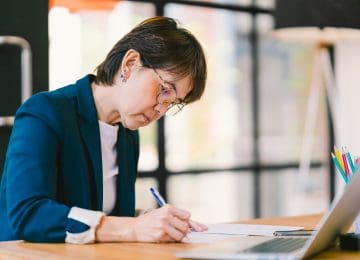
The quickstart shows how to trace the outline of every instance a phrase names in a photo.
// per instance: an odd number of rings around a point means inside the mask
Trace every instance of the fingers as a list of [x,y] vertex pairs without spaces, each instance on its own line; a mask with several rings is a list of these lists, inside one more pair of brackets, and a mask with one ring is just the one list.
[[179,242],[186,236],[187,232],[187,230],[184,232],[180,230],[169,224],[165,228],[166,235],[171,239],[168,241],[174,241]]
[[182,220],[177,217],[171,217],[170,222],[169,220],[169,225],[176,229],[182,233],[185,234],[187,233],[190,227],[190,225],[188,221],[186,221]]
[[166,205],[159,210],[163,211],[165,224],[164,222],[164,228],[166,233],[169,237],[171,241],[180,241],[185,237],[189,230],[190,226],[189,222],[190,214],[188,211],[182,210],[173,206],[170,205]]
[[[137,241],[146,242],[170,242],[181,241],[187,234],[191,227],[190,222],[190,214],[189,212],[175,207],[170,205],[166,205],[162,207],[151,211],[146,214],[140,215],[135,222],[135,237]],[[193,225],[195,230],[202,230],[202,224],[195,222]]]
[[191,220],[189,222],[191,229],[192,229],[197,232],[205,231],[208,230],[208,227],[204,224]]
[[173,215],[179,218],[180,219],[185,220],[189,220],[190,218],[190,212],[178,208],[167,204],[167,205],[162,208],[167,209],[168,209],[172,215]]

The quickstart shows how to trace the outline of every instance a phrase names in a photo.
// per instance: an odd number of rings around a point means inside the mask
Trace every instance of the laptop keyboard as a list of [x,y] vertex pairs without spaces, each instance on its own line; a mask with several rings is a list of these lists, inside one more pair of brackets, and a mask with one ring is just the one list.
[[255,246],[242,251],[242,252],[251,253],[288,253],[303,247],[308,238],[291,238],[287,237],[289,238],[276,238],[262,243]]

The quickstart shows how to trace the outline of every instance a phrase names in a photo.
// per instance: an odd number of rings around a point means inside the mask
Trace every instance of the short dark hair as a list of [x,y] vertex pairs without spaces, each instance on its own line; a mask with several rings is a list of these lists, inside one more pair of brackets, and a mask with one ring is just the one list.
[[192,89],[183,101],[186,103],[190,103],[200,99],[204,91],[207,74],[207,69],[205,56],[202,47],[198,41],[188,30],[178,27],[177,23],[173,18],[158,16],[143,21],[117,42],[108,54],[104,61],[96,68],[96,74],[95,83],[102,84],[112,85],[115,74],[121,65],[122,60],[125,54],[129,49],[133,49],[139,52],[141,57],[141,61],[144,67],[160,69],[179,75],[182,78],[190,75],[191,85]]

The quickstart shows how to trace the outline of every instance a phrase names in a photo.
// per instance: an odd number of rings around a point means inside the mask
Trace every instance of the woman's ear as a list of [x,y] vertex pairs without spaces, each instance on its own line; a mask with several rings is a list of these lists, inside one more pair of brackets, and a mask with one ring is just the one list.
[[121,68],[121,74],[123,75],[125,80],[126,80],[130,77],[131,73],[134,69],[135,68],[141,66],[140,53],[137,51],[133,49],[129,49],[125,54],[122,61]]

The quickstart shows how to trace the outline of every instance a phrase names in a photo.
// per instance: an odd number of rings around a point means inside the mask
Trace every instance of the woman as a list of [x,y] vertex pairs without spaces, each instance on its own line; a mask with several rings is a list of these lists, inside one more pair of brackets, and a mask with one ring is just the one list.
[[23,104],[17,111],[13,130],[8,147],[0,193],[0,240],[22,239],[35,242],[55,242],[84,243],[116,241],[165,242],[182,240],[190,228],[200,231],[206,229],[205,225],[191,221],[189,212],[169,205],[142,215],[135,217],[135,199],[134,190],[139,152],[139,139],[137,129],[159,119],[168,111],[179,112],[184,105],[199,99],[203,94],[206,78],[206,64],[203,51],[199,43],[191,33],[177,26],[174,20],[164,17],[154,17],[141,23],[116,43],[105,59],[96,69],[96,75],[88,75],[73,84],[55,91],[36,94]]

